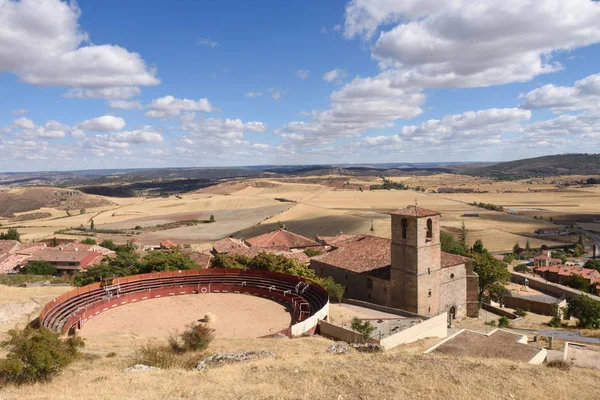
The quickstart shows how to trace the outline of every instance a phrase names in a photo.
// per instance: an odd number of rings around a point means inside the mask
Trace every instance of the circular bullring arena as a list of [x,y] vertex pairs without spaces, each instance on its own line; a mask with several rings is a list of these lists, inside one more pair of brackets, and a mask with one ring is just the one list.
[[54,332],[73,333],[82,330],[83,336],[100,335],[112,332],[128,332],[140,337],[164,337],[175,330],[181,330],[190,323],[204,320],[207,315],[211,326],[215,329],[217,337],[265,337],[281,334],[291,337],[314,332],[318,321],[328,315],[329,305],[327,293],[321,286],[291,275],[259,270],[221,269],[203,269],[145,274],[111,279],[85,286],[63,294],[47,304],[40,313],[40,324]]

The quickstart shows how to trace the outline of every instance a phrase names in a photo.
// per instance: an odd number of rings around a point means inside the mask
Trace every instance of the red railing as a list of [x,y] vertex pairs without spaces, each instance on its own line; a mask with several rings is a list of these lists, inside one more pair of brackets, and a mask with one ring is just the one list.
[[[249,294],[272,299],[290,306],[294,324],[302,321],[319,311],[328,303],[327,292],[320,286],[306,281],[296,276],[260,270],[222,269],[199,269],[195,270],[171,271],[116,278],[113,284],[125,289],[123,293],[110,297],[105,296],[105,290],[98,282],[65,293],[45,305],[40,314],[40,323],[48,328],[65,332],[71,329],[77,330],[90,318],[99,313],[115,307],[133,302],[165,296],[198,293],[231,292]],[[304,290],[297,294],[294,289],[299,282]],[[206,278],[200,283],[200,277]]]

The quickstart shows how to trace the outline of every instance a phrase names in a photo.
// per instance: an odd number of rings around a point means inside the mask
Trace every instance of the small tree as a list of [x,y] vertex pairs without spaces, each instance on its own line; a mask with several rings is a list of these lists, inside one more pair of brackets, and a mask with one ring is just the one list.
[[459,235],[459,242],[466,250],[467,246],[467,231],[466,226],[464,221],[462,221],[460,234]]
[[80,211],[81,216],[82,215],[86,213],[86,209],[84,208],[83,207]]
[[575,297],[569,300],[568,313],[579,319],[578,326],[588,329],[596,329],[600,328],[600,303],[587,296],[582,294]]
[[531,247],[529,239],[528,238],[526,242],[525,249],[528,253],[529,252],[531,251]]
[[496,302],[503,306],[505,303],[504,301],[506,297],[510,295],[510,291],[502,284],[498,282],[496,282],[488,286],[488,291],[490,299],[491,300]]
[[584,292],[588,292],[589,290],[590,285],[588,280],[587,280],[581,276],[574,274],[567,277],[564,282],[566,285],[570,287]]
[[375,327],[368,321],[364,321],[358,318],[359,317],[354,317],[351,323],[351,329],[361,334],[367,340],[375,329]]
[[512,254],[505,254],[503,258],[503,260],[504,262],[509,264],[513,262],[514,260],[514,255]]
[[117,247],[115,243],[111,240],[105,240],[100,243],[100,246],[108,249],[111,250],[115,251]]
[[510,321],[507,316],[503,316],[498,319],[498,327],[506,327],[506,328],[510,327]]
[[90,229],[93,230],[95,229],[94,221],[92,218],[90,221]]
[[211,223],[215,222],[215,219],[214,215],[211,214],[209,220],[210,224]]
[[345,288],[343,285],[336,283],[332,277],[328,277],[321,280],[316,280],[320,285],[325,288],[330,298],[336,299],[340,304],[342,300],[345,293]]
[[97,245],[96,240],[95,240],[92,238],[87,238],[80,241],[81,244],[93,245]]
[[487,253],[487,249],[484,246],[481,240],[482,239],[477,239],[474,244],[472,250],[472,251],[476,253],[481,254]]
[[6,233],[0,233],[0,240],[12,240],[20,242],[20,235],[16,228],[9,228]]

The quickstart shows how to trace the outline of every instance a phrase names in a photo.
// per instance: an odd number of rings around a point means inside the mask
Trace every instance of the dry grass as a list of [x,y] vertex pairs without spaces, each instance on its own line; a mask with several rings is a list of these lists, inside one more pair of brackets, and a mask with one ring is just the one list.
[[331,355],[323,352],[330,342],[321,338],[304,338],[292,340],[216,340],[210,352],[249,351],[268,350],[276,353],[277,357],[229,365],[199,372],[178,369],[150,372],[122,373],[126,358],[120,355],[114,358],[100,358],[76,363],[51,383],[29,387],[7,387],[0,390],[1,399],[71,399],[75,398],[96,399],[296,399],[396,399],[400,398],[421,399],[481,399],[538,398],[573,399],[573,388],[577,388],[577,399],[597,399],[597,385],[591,384],[600,380],[600,372],[575,368],[569,371],[500,360],[484,360],[462,359],[430,355],[415,355],[399,352],[376,354],[351,353],[346,355]]

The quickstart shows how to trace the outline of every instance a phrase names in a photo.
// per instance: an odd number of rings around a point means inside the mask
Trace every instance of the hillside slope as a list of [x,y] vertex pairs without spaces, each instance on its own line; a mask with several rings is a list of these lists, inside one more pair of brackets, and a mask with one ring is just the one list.
[[45,207],[63,210],[79,210],[82,208],[88,208],[104,206],[113,204],[108,200],[101,197],[85,194],[77,190],[65,189],[61,189],[50,187],[26,187],[0,192],[0,217],[11,217],[16,213],[25,212],[39,209]]
[[485,167],[468,169],[462,172],[468,175],[495,178],[507,180],[526,179],[534,177],[544,177],[562,175],[596,175],[600,174],[600,154],[561,154],[513,161],[500,163]]
[[[489,359],[479,360],[454,358],[394,351],[381,354],[369,354],[353,353],[334,355],[324,352],[331,342],[323,338],[309,337],[297,339],[231,339],[215,340],[208,351],[213,354],[236,351],[272,351],[277,356],[211,368],[203,371],[167,370],[144,372],[121,372],[125,365],[127,348],[105,348],[96,360],[91,355],[73,365],[52,382],[42,385],[0,388],[0,398],[5,399],[196,399],[444,399],[448,400],[469,399],[597,399],[600,371],[573,368],[569,372],[543,366]],[[117,357],[106,358],[107,351],[117,351]]]

